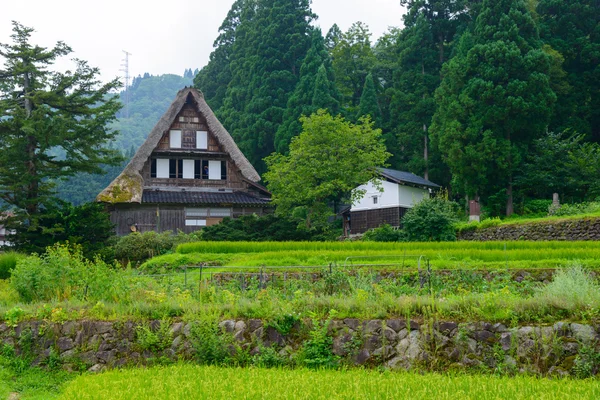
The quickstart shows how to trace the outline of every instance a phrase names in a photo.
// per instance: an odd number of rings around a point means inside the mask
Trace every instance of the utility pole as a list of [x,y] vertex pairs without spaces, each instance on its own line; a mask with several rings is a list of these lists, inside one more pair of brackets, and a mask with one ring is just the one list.
[[129,118],[129,103],[130,99],[129,86],[130,79],[129,70],[129,56],[132,54],[124,50],[121,50],[125,53],[125,57],[122,61],[121,67],[120,71],[124,72],[125,88],[125,118]]

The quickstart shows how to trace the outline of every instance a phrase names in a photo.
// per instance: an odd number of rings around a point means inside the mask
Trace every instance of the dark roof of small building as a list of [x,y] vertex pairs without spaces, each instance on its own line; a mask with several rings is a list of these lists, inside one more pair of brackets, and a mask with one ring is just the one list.
[[144,189],[142,197],[142,203],[159,203],[182,204],[225,204],[248,205],[255,205],[260,206],[267,205],[271,202],[267,199],[257,197],[245,192],[217,192],[169,190],[151,190]]
[[432,188],[440,188],[440,186],[430,181],[409,172],[401,171],[385,168],[378,168],[382,176],[383,177],[400,184],[411,184],[419,186],[424,186]]

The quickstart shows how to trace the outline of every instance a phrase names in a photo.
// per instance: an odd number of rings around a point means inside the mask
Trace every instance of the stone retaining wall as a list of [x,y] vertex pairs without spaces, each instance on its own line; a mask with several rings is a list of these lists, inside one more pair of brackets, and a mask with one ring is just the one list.
[[548,221],[537,223],[529,223],[521,224],[496,226],[482,229],[469,230],[458,233],[457,240],[490,241],[506,241],[521,240],[544,241],[548,240],[569,241],[579,241],[600,240],[600,218],[589,218],[587,219],[566,220],[558,221]]
[[[564,376],[575,373],[585,367],[593,374],[597,374],[600,361],[589,355],[599,351],[600,326],[561,322],[548,326],[525,326],[511,328],[499,323],[457,323],[449,321],[425,323],[400,319],[372,320],[345,319],[330,321],[329,332],[333,339],[332,351],[346,364],[383,366],[393,369],[461,370],[465,369],[490,370]],[[194,323],[173,322],[168,325],[160,321],[153,321],[145,325],[146,332],[163,333],[162,346],[145,344],[139,322],[72,321],[60,324],[41,321],[19,323],[15,328],[0,323],[0,342],[15,349],[16,354],[24,356],[27,351],[33,365],[48,365],[51,359],[60,360],[64,368],[94,371],[126,365],[145,365],[161,360],[196,359]],[[312,323],[299,321],[285,335],[260,319],[226,320],[220,323],[220,337],[238,346],[229,345],[231,351],[246,351],[250,356],[258,354],[266,347],[274,347],[283,359],[292,360],[308,338]]]

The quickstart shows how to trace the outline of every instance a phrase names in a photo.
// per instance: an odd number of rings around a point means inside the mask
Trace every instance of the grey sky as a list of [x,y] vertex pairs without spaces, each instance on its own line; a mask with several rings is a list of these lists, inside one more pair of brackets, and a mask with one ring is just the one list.
[[[152,74],[175,73],[181,75],[186,68],[199,69],[207,63],[218,29],[234,0],[213,1],[201,0],[174,0],[159,2],[132,0],[106,0],[99,2],[76,0],[31,0],[4,2],[0,16],[0,43],[11,43],[11,19],[36,29],[32,42],[50,48],[60,39],[73,48],[73,56],[87,61],[92,65],[100,68],[104,80],[123,74],[119,71],[124,49],[133,54],[130,58],[130,74],[134,76],[148,72]],[[397,0],[313,0],[312,9],[319,17],[316,23],[325,33],[335,22],[345,32],[355,20],[364,22],[371,28],[373,42],[391,26],[401,26],[402,8]],[[61,61],[60,68],[65,68],[73,64]]]

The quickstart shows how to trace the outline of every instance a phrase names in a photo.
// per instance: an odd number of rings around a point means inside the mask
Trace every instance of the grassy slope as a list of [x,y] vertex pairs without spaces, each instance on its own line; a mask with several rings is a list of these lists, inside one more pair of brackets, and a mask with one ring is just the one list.
[[169,367],[114,371],[92,376],[81,376],[68,385],[61,399],[67,400],[76,399],[139,399],[229,399],[233,398],[256,399],[381,399],[400,398],[423,399],[501,399],[599,398],[600,394],[600,383],[596,380],[577,381],[573,380],[553,380],[519,376],[510,378],[505,377],[428,374],[424,375],[400,372],[396,373],[365,370],[333,371],[286,370],[250,368],[225,368],[178,365]]

